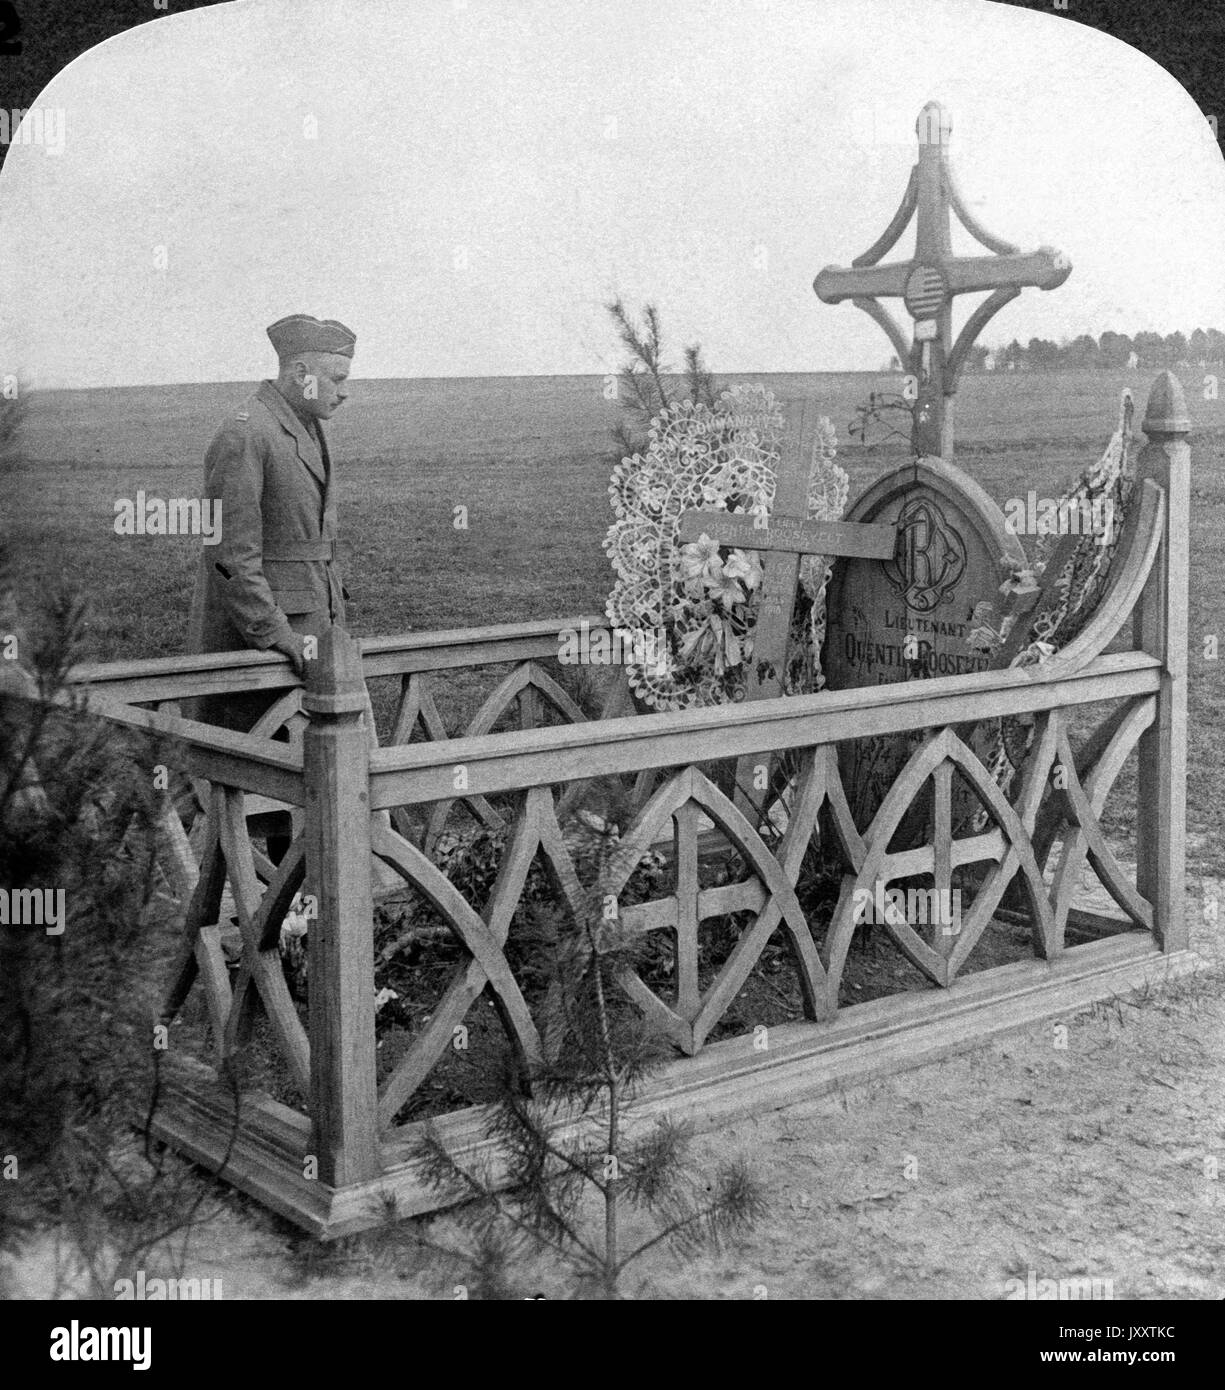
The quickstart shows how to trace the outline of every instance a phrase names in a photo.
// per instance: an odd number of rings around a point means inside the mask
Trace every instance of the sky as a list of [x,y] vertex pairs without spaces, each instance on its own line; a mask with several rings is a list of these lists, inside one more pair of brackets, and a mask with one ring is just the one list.
[[[1070,256],[1074,272],[1059,290],[1026,290],[987,327],[983,341],[1225,326],[1225,161],[1190,96],[1150,58],[1069,18],[974,0],[336,0],[237,0],[157,20],[111,39],[64,68],[39,98],[0,175],[0,365],[38,387],[253,380],[274,372],[264,326],[290,312],[342,319],[358,334],[355,378],[590,373],[615,370],[621,356],[604,305],[611,296],[658,304],[673,351],[696,339],[719,373],[876,369],[892,351],[880,329],[852,305],[821,305],[811,282],[825,264],[849,265],[889,223],[915,158],[914,118],[928,98],[943,100],[954,118],[950,157],[971,210],[991,231],[1027,250],[1051,244]],[[913,229],[889,258],[911,256]],[[955,251],[982,251],[955,230]]]

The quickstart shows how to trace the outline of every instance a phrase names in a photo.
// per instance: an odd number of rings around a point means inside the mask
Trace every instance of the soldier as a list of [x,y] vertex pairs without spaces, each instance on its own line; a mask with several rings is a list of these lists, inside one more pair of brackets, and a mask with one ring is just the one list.
[[[264,381],[254,396],[218,430],[205,457],[205,496],[220,505],[220,542],[203,550],[189,619],[189,652],[231,651],[248,647],[283,651],[300,677],[305,674],[305,638],[345,622],[345,591],[336,566],[337,519],[332,467],[322,425],[345,400],[356,336],[340,322],[295,313],[266,329],[280,363],[276,381]],[[248,731],[272,702],[267,692],[204,696],[187,715],[239,731]],[[265,834],[269,859],[278,864],[290,845],[289,814],[276,812],[250,820],[248,829]],[[238,953],[237,932],[232,927],[225,942],[228,956]]]
[[[205,496],[220,504],[220,542],[203,550],[189,624],[189,652],[229,651],[249,647],[282,651],[299,675],[304,674],[304,637],[345,622],[345,590],[336,567],[336,506],[331,463],[322,425],[348,397],[347,382],[356,336],[340,322],[296,314],[278,320],[266,330],[280,362],[277,380],[263,382],[258,391],[216,434],[205,457]],[[205,697],[198,702],[194,717],[240,731],[247,731],[269,705],[268,695],[253,693]]]

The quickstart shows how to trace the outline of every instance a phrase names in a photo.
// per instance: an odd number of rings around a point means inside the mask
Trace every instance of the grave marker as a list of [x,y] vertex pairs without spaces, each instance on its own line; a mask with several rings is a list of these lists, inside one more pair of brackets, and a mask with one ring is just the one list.
[[[896,529],[898,544],[890,561],[848,559],[836,566],[827,591],[827,634],[822,663],[830,689],[844,689],[971,672],[989,667],[991,658],[967,645],[974,605],[984,599],[998,599],[997,589],[1006,571],[1002,557],[1021,562],[1025,557],[1018,539],[1007,530],[1001,510],[977,483],[944,459],[924,459],[883,476],[854,502],[846,520]],[[861,826],[875,811],[910,752],[905,739],[876,739],[844,750],[843,777],[852,811]]]
[[[1069,258],[1048,246],[1027,254],[986,230],[967,209],[947,158],[952,121],[940,103],[928,102],[918,118],[919,152],[900,206],[882,236],[847,269],[829,265],[815,278],[814,289],[824,303],[849,299],[882,327],[917,382],[912,431],[913,461],[882,477],[849,508],[847,521],[896,526],[899,548],[887,562],[848,558],[836,566],[827,594],[827,633],[823,664],[830,689],[841,689],[985,669],[990,660],[966,644],[973,607],[983,599],[998,603],[998,589],[1010,562],[1024,563],[1024,547],[1005,527],[1003,513],[983,489],[953,463],[953,398],[968,351],[984,325],[1026,286],[1054,289],[1072,273]],[[842,775],[858,824],[868,821],[911,751],[905,739],[892,737],[843,748]],[[950,316],[956,294],[990,290],[953,341]],[[951,251],[950,213],[992,255],[961,257]],[[917,221],[915,251],[911,260],[881,264],[914,217]],[[878,299],[899,296],[914,321],[914,341],[908,345],[899,325]],[[904,840],[919,828],[923,807],[919,802],[898,832]]]
[[[1021,542],[1005,528],[1003,513],[976,482],[952,463],[952,401],[969,349],[986,323],[1028,285],[1054,290],[1073,272],[1067,256],[1047,246],[1028,254],[986,230],[966,207],[947,157],[953,122],[937,101],[929,101],[918,116],[919,156],[890,227],[847,270],[828,264],[812,285],[825,304],[848,299],[879,323],[918,384],[911,438],[913,460],[874,483],[851,507],[847,520],[895,525],[898,531],[898,553],[885,563],[849,559],[835,567],[828,592],[824,668],[831,690],[959,674],[988,667],[991,659],[966,643],[976,602],[995,602],[1009,562],[1026,562]],[[905,738],[883,738],[844,747],[840,763],[853,814],[861,826],[872,817],[912,749]],[[969,318],[952,342],[952,299],[974,291],[991,291]],[[953,256],[949,214],[992,254],[988,256]],[[910,344],[878,296],[899,296],[914,321],[914,341]],[[915,217],[915,253],[911,260],[880,264]],[[929,804],[919,799],[898,831],[900,845],[920,835]],[[953,803],[959,816],[973,808],[964,794]]]
[[[782,695],[787,650],[802,554],[884,560],[894,555],[895,533],[891,525],[808,520],[807,514],[811,451],[808,412],[802,411],[799,427],[793,431],[780,452],[772,510],[768,516],[753,516],[717,510],[690,509],[682,515],[678,537],[684,542],[696,541],[704,534],[719,543],[764,552],[762,585],[746,692],[749,701]],[[752,798],[754,766],[770,764],[765,755],[747,755],[737,762],[735,802],[742,811],[754,811],[760,821],[768,797]]]
[[[952,401],[969,348],[988,321],[1028,285],[1047,290],[1060,286],[1071,274],[1071,263],[1064,254],[1047,246],[1029,254],[987,231],[967,209],[947,158],[952,125],[948,111],[935,101],[926,103],[916,123],[920,149],[899,208],[882,236],[847,269],[827,265],[814,280],[814,289],[821,301],[833,304],[849,299],[880,325],[918,383],[913,430],[913,446],[917,455],[952,456]],[[954,343],[951,331],[952,302],[955,295],[990,289],[990,296],[976,307]],[[950,211],[992,256],[955,257],[951,249]],[[909,261],[880,264],[914,217],[917,221],[915,253]],[[900,297],[914,320],[914,342],[908,345],[900,328],[878,297]]]

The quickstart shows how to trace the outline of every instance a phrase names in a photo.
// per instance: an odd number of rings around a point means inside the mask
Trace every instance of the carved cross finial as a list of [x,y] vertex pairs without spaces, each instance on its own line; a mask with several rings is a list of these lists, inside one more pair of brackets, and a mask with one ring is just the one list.
[[[1065,282],[1072,268],[1068,257],[1048,246],[1027,254],[986,230],[967,209],[947,158],[953,121],[941,103],[929,101],[916,119],[919,153],[900,206],[882,236],[847,269],[829,265],[818,274],[813,286],[821,301],[832,304],[847,299],[869,314],[886,332],[898,355],[918,381],[913,443],[920,455],[952,455],[952,400],[968,350],[985,324],[1026,285],[1050,290]],[[954,343],[951,330],[951,306],[955,295],[986,290],[992,292],[973,312]],[[951,250],[949,211],[991,255],[958,257]],[[917,223],[915,253],[909,261],[880,264],[914,217]],[[879,301],[881,297],[900,297],[915,323],[912,344],[888,310]]]

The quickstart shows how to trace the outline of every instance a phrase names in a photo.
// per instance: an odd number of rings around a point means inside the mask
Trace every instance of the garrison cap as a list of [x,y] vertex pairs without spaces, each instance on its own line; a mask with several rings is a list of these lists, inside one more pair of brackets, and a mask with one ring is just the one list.
[[293,314],[278,320],[266,330],[279,359],[302,352],[323,352],[353,357],[356,337],[350,329],[336,320],[320,320],[306,314]]

